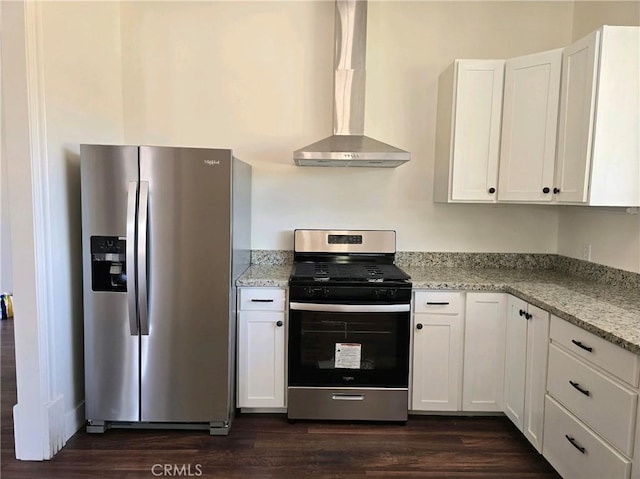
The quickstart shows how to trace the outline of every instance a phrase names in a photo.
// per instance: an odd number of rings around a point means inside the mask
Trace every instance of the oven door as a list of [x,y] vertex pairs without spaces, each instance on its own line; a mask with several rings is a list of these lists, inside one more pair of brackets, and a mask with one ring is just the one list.
[[288,386],[293,387],[307,386],[324,387],[370,387],[407,388],[409,367],[409,340],[410,304],[330,304],[291,302],[289,314]]

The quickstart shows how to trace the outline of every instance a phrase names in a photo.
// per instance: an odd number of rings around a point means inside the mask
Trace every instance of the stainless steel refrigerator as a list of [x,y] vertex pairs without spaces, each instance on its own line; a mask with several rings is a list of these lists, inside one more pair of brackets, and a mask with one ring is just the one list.
[[137,146],[81,145],[81,169],[85,380],[87,432],[103,432],[110,427],[169,427],[209,429],[211,434],[227,434],[233,417],[234,405],[235,333],[235,280],[250,264],[250,166],[234,158],[231,150]]

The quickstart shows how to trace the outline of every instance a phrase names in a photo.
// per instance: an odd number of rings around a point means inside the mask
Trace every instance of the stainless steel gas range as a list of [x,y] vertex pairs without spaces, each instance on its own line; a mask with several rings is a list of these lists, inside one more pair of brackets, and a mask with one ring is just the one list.
[[294,230],[294,265],[289,283],[288,419],[305,419],[407,421],[408,393],[411,282],[409,276],[394,264],[396,250],[395,231],[383,230]]

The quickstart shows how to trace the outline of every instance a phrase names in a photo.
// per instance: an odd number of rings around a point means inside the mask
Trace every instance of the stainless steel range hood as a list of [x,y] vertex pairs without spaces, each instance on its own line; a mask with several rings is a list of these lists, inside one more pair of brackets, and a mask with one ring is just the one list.
[[378,167],[395,167],[410,160],[410,153],[364,135],[365,82],[367,6],[367,0],[336,0],[335,16],[334,85],[334,135],[294,151],[294,162],[300,166],[355,166]]

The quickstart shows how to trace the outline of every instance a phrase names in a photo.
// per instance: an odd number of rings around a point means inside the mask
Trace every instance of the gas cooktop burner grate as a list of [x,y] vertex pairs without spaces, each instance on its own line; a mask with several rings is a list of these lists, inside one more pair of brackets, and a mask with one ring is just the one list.
[[408,275],[394,265],[388,264],[347,264],[315,262],[302,262],[294,264],[294,269],[292,273],[292,278],[301,279],[311,279],[315,281],[355,281],[378,282],[409,279]]

